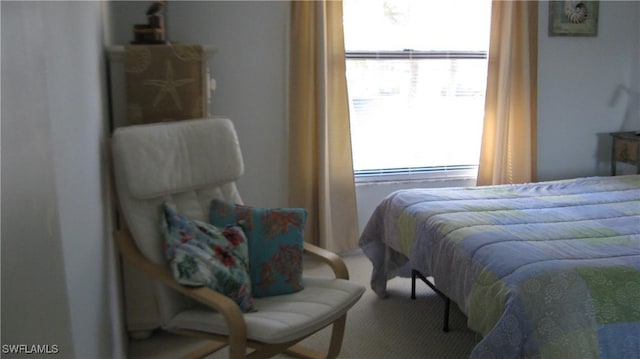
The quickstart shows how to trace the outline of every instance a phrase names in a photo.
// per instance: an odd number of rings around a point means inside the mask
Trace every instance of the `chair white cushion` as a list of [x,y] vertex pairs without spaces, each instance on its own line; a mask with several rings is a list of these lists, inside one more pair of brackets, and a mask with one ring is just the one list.
[[[176,209],[187,217],[208,222],[210,201],[215,198],[234,203],[243,203],[234,183],[243,172],[243,161],[236,133],[231,120],[224,118],[212,118],[156,123],[116,128],[112,138],[113,167],[119,203],[122,213],[138,247],[145,257],[158,264],[166,265],[162,243],[160,225],[162,203],[166,201],[175,205]],[[156,282],[152,285],[157,305],[157,315],[146,314],[139,321],[136,314],[156,305],[139,301],[135,298],[148,298],[149,286],[141,283],[127,285],[128,312],[134,313],[127,318],[130,326],[148,327],[148,323],[164,324],[178,312],[193,305],[192,300]]]
[[116,129],[113,138],[114,157],[120,161],[119,165],[130,193],[134,197],[140,199],[149,199],[237,180],[243,173],[243,163],[237,137],[230,120],[222,118],[211,118],[124,127]]
[[[311,334],[329,324],[341,316],[358,301],[364,292],[365,288],[359,284],[339,279],[317,278],[308,278],[304,277],[305,290],[291,294],[254,299],[257,312],[244,314],[247,325],[247,335],[248,339],[270,344],[287,342]],[[165,328],[169,330],[173,328],[190,329],[216,334],[227,335],[228,330],[222,315],[203,306],[198,305],[192,309],[181,312],[168,322]]]

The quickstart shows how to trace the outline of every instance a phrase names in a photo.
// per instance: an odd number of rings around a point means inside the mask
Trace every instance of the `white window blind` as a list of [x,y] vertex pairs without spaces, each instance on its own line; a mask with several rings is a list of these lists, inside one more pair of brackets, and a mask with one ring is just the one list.
[[344,21],[347,70],[354,166],[357,175],[413,173],[477,167],[482,129],[486,76],[490,4],[488,0],[474,1],[373,0],[344,0]]

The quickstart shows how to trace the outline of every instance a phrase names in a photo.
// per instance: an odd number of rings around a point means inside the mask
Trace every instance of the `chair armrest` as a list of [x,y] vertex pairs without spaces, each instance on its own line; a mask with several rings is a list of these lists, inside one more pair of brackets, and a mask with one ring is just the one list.
[[343,260],[336,254],[328,250],[319,247],[307,242],[304,242],[304,246],[303,248],[305,252],[329,265],[338,279],[342,279],[349,280],[349,275],[348,270]]
[[129,230],[119,230],[113,235],[123,257],[138,269],[155,279],[187,296],[188,296],[220,312],[224,317],[227,323],[232,338],[242,338],[246,341],[247,330],[242,311],[233,300],[207,287],[190,287],[184,286],[177,282],[171,273],[168,269],[149,260],[141,253],[135,244]]

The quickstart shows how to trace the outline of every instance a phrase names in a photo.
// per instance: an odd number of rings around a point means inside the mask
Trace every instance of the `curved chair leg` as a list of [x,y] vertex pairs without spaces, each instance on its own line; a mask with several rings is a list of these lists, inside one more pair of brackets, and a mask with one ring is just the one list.
[[332,327],[332,331],[330,344],[329,349],[327,353],[327,359],[332,359],[337,357],[341,349],[342,344],[345,330],[346,318],[346,314],[333,322]]
[[247,352],[246,354],[247,348],[246,341],[242,341],[236,340],[235,341],[233,337],[230,337],[229,346],[229,359],[237,359],[246,358],[247,354]]
[[297,358],[322,359],[326,358],[325,352],[321,352],[311,349],[298,345],[294,345],[286,350],[285,353]]
[[197,359],[204,358],[210,354],[216,352],[226,346],[228,345],[224,342],[212,341],[201,347],[196,350],[185,355],[182,359]]

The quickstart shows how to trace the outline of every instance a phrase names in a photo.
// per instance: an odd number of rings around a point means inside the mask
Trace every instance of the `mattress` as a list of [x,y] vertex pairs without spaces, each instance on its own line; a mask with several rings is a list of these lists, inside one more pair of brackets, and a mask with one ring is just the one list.
[[470,356],[481,358],[493,357],[506,358],[534,357],[555,358],[640,358],[640,175],[610,177],[595,177],[517,185],[432,189],[414,189],[395,192],[382,201],[374,211],[360,238],[360,247],[373,263],[371,287],[381,297],[386,296],[386,281],[396,276],[410,276],[412,268],[434,278],[437,288],[454,301],[467,316],[469,327],[483,337]]

